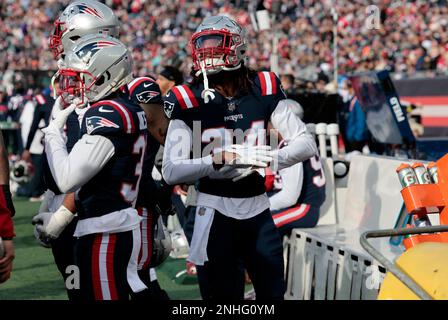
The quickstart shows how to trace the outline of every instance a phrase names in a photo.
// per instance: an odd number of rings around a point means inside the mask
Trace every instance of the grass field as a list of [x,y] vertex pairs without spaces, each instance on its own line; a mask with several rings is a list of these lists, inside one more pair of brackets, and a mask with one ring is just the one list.
[[[31,224],[31,220],[38,210],[40,203],[32,203],[27,199],[15,198],[14,203],[16,210],[16,215],[14,220],[16,235],[15,242],[16,257],[12,277],[8,282],[0,285],[0,300],[26,300],[30,299],[43,300],[65,300],[67,299],[62,279],[53,261],[51,250],[41,247],[36,241],[33,235],[33,227]],[[185,269],[185,259],[169,259],[157,269],[157,273],[160,284],[167,292],[171,299],[200,299],[199,289],[195,279],[184,274],[178,277],[175,276]]]

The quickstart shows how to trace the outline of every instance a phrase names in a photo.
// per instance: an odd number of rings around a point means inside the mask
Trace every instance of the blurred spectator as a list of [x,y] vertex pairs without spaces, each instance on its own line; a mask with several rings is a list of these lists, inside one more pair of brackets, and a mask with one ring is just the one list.
[[[379,30],[366,28],[365,8],[372,3],[367,1],[296,0],[272,2],[272,8],[276,13],[274,30],[255,32],[248,13],[249,1],[211,0],[182,1],[114,0],[104,0],[106,4],[112,7],[122,22],[121,40],[132,48],[135,65],[135,77],[161,72],[162,65],[168,64],[179,68],[187,77],[191,67],[191,60],[187,55],[189,38],[203,17],[212,14],[224,14],[234,16],[246,29],[249,42],[248,51],[250,65],[257,69],[269,69],[272,51],[273,36],[276,31],[279,36],[278,46],[280,73],[315,81],[320,70],[331,78],[333,71],[333,22],[330,10],[334,5],[338,14],[338,59],[339,73],[350,73],[356,71],[387,69],[396,73],[397,77],[412,76],[421,71],[425,76],[448,73],[448,9],[446,0],[430,1],[381,1],[378,5],[381,11],[381,24]],[[4,74],[6,70],[18,70],[22,69],[41,70],[56,69],[56,63],[48,49],[48,37],[52,30],[52,23],[70,0],[57,0],[23,1],[5,0],[0,3],[0,74]],[[265,6],[271,2],[264,0]]]
[[24,143],[24,150],[21,156],[22,159],[32,164],[34,169],[34,174],[30,182],[17,190],[17,196],[23,196],[30,197],[30,201],[38,201],[44,192],[43,169],[43,153],[44,149],[43,142],[43,134],[41,129],[48,126],[54,102],[55,101],[50,94],[50,88],[45,88],[42,92],[38,92],[25,106],[20,120],[21,124],[21,132]]
[[2,85],[0,85],[0,121],[3,122],[7,120],[8,109],[7,102],[7,95],[6,88]]
[[161,90],[162,95],[165,96],[168,91],[174,86],[182,84],[184,81],[182,73],[176,68],[172,66],[165,66],[163,70],[160,73],[156,81],[159,86]]
[[345,125],[345,136],[346,140],[345,151],[348,153],[352,151],[357,151],[361,152],[366,143],[368,139],[368,135],[366,121],[364,112],[361,107],[361,105],[356,96],[353,88],[349,81],[348,84],[348,89],[350,97],[348,102],[346,103],[347,113],[347,121]]

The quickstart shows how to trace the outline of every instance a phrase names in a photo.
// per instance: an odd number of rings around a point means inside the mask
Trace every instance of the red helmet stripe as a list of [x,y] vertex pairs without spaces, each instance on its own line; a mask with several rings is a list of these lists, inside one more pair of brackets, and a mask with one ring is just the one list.
[[101,19],[102,19],[102,18],[95,9],[93,9],[89,7],[88,7],[84,9],[85,12],[89,14],[93,15]]

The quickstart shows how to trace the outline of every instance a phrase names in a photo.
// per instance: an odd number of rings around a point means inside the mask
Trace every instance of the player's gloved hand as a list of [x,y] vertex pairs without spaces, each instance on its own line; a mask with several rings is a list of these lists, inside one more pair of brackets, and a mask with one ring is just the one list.
[[39,208],[39,209],[38,213],[47,212],[51,211],[50,210],[49,206],[50,204],[53,200],[55,196],[55,195],[52,191],[48,189],[44,194],[43,199]]
[[32,224],[35,225],[34,231],[34,235],[36,239],[40,245],[46,248],[50,248],[51,244],[50,240],[45,233],[45,230],[51,217],[54,214],[51,212],[40,212],[40,213],[34,216],[32,220]]
[[69,105],[68,107],[64,108],[62,97],[58,97],[53,107],[52,114],[52,119],[50,122],[49,126],[41,130],[45,133],[50,132],[50,131],[55,129],[59,131],[62,131],[66,123],[68,116],[75,110],[76,106],[76,101]]
[[57,239],[67,225],[73,220],[74,214],[64,206],[62,205],[57,211],[53,213],[47,223],[45,228],[42,228],[42,232],[47,236],[52,239]]
[[219,164],[219,162],[238,168],[259,167],[267,167],[273,159],[271,151],[271,147],[267,145],[251,146],[233,144],[224,147],[219,153],[214,152],[213,158],[214,164]]
[[233,179],[243,174],[247,169],[245,168],[239,168],[229,165],[224,165],[223,167],[216,171],[213,172],[208,176],[212,179]]
[[35,225],[34,231],[34,235],[36,239],[40,245],[46,248],[50,248],[51,246],[50,240],[46,235],[44,231],[50,219],[53,214],[52,212],[41,212],[41,211],[36,215],[34,216],[32,220],[32,224]]

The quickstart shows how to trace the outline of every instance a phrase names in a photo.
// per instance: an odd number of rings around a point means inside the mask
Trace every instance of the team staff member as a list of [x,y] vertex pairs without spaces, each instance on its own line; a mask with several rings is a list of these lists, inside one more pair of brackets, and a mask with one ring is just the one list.
[[0,237],[2,240],[2,251],[4,251],[4,256],[0,257],[0,284],[6,281],[10,278],[13,266],[14,254],[13,238],[15,237],[12,218],[14,216],[15,212],[9,188],[9,166],[7,152],[3,139],[3,136],[0,132]]
[[[192,74],[193,84],[173,87],[165,98],[164,106],[167,114],[171,117],[165,145],[162,175],[169,184],[197,182],[198,191],[197,208],[194,228],[188,261],[205,268],[197,271],[207,273],[206,279],[210,288],[207,299],[244,299],[244,271],[241,267],[242,260],[253,282],[257,299],[283,299],[285,289],[282,242],[269,210],[269,200],[265,191],[264,178],[256,169],[267,166],[274,158],[280,170],[316,155],[317,150],[313,137],[307,133],[305,124],[290,111],[281,88],[279,79],[271,72],[253,72],[245,66],[247,43],[243,29],[233,20],[224,16],[213,16],[205,19],[192,36],[191,43],[194,66]],[[269,122],[288,142],[288,146],[274,152],[262,142]],[[232,131],[250,133],[244,137],[237,137],[227,134]],[[209,145],[212,141],[217,144],[215,149]],[[201,138],[193,139],[193,132]],[[200,122],[201,128],[196,127]]]
[[177,85],[181,85],[184,81],[182,73],[176,68],[172,66],[165,66],[163,70],[160,73],[156,81],[159,86],[163,96],[173,87]]

